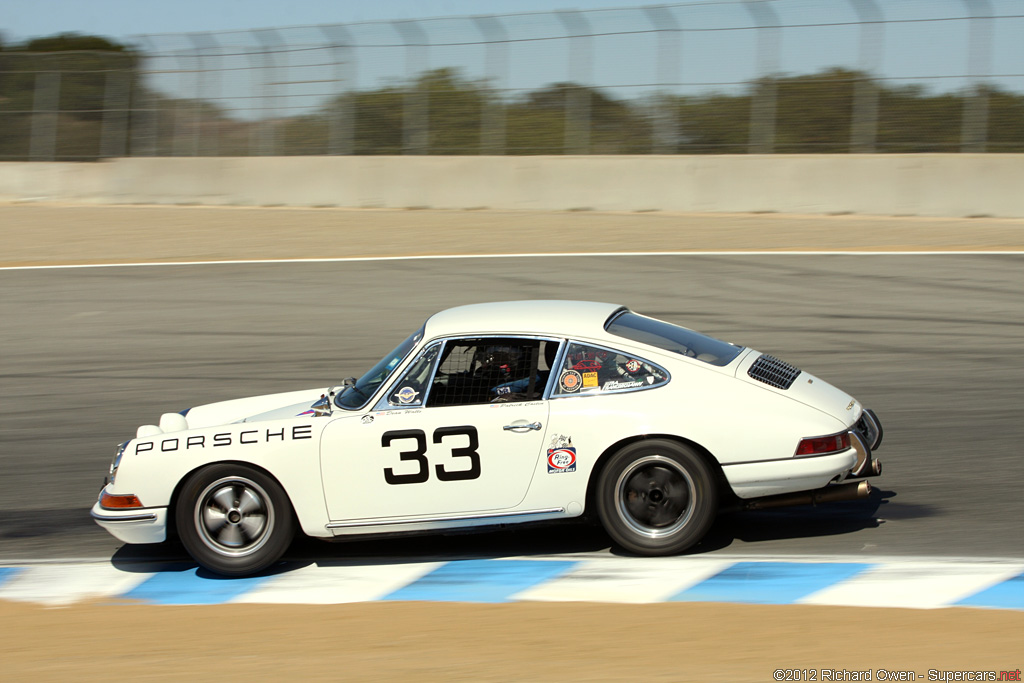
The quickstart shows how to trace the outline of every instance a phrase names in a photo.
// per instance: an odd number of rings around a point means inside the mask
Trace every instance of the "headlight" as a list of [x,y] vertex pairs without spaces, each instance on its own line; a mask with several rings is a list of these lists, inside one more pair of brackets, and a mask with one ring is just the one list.
[[110,465],[108,477],[108,483],[113,483],[123,455],[129,442],[127,441],[122,443],[117,447],[115,455]]

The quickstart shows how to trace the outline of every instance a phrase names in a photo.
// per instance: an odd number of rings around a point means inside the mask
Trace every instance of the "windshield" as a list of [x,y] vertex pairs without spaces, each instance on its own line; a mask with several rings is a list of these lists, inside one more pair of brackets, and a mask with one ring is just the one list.
[[709,363],[716,366],[725,366],[737,357],[744,347],[734,345],[673,324],[639,315],[626,311],[610,320],[606,327],[609,333]]
[[371,369],[356,381],[355,385],[349,387],[335,398],[335,403],[339,408],[348,409],[357,409],[366,404],[378,389],[391,375],[394,371],[408,355],[422,337],[425,329],[422,328],[410,336],[384,357]]

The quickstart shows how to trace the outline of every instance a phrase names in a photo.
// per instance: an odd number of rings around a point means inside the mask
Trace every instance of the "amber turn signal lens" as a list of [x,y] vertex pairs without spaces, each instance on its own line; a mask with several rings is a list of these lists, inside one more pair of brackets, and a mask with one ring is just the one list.
[[111,509],[132,508],[139,508],[144,507],[137,496],[133,494],[117,495],[111,495],[104,491],[101,495],[99,502],[102,507]]

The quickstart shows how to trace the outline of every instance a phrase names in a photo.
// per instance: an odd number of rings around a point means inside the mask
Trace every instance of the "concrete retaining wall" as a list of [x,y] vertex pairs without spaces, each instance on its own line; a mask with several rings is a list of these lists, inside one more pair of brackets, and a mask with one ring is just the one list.
[[1024,217],[1024,154],[917,154],[913,155],[769,155],[691,156],[354,157],[128,158],[99,163],[0,163],[0,201],[64,201],[111,204],[176,204],[334,206],[351,207],[560,210],[723,212],[850,213],[891,215]]

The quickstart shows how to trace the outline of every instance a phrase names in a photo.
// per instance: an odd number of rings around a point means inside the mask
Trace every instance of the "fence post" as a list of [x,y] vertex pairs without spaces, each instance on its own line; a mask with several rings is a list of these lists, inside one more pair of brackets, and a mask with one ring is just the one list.
[[54,161],[56,154],[61,72],[51,62],[56,61],[52,55],[46,55],[41,61],[45,70],[37,72],[35,80],[29,158],[34,161]]
[[260,57],[262,57],[261,76],[262,118],[259,125],[258,132],[259,137],[257,154],[263,156],[273,156],[276,152],[276,108],[273,87],[279,80],[277,76],[277,66],[278,62],[273,51],[281,46],[280,37],[275,29],[262,29],[251,32],[261,47]]
[[195,49],[197,66],[196,79],[196,100],[195,105],[197,112],[194,124],[196,128],[194,135],[198,155],[218,156],[219,150],[219,124],[218,120],[209,121],[203,110],[206,105],[213,105],[219,89],[215,78],[210,75],[219,73],[216,62],[212,68],[207,65],[208,58],[216,59],[220,47],[214,36],[208,33],[188,34],[188,37]]
[[878,116],[879,89],[873,78],[880,70],[884,45],[884,17],[875,0],[849,0],[860,22],[860,46],[859,63],[862,76],[854,85],[853,118],[851,124],[851,134],[850,149],[851,153],[872,153],[876,151]]
[[748,152],[754,154],[770,154],[774,152],[776,115],[777,87],[776,79],[779,71],[779,54],[781,46],[779,35],[781,29],[777,15],[767,0],[743,0],[744,5],[757,25],[757,59],[759,66],[759,83],[754,92],[752,104]]
[[336,94],[328,112],[328,155],[354,155],[354,105],[357,65],[351,34],[343,25],[323,25],[318,27],[327,40],[333,53],[336,87]]
[[[174,126],[172,134],[171,155],[187,157],[197,155],[198,147],[198,141],[194,136],[196,113],[196,101],[187,97],[180,96],[176,98],[174,109]],[[181,86],[180,91],[185,94],[190,91],[187,82],[187,76],[190,72],[190,60],[195,58],[191,50],[176,50],[173,54],[178,64],[177,73]]]
[[987,143],[988,111],[988,94],[984,79],[990,74],[992,52],[991,5],[989,0],[962,0],[971,16],[969,21],[968,68],[971,95],[965,97],[961,138],[961,152],[981,153],[986,151]]
[[131,62],[132,55],[117,54],[108,56],[107,61],[115,61],[115,66],[106,70],[104,97],[104,109],[101,127],[100,158],[111,158],[124,156],[126,152],[128,114],[131,71],[126,67],[117,68],[117,61]]
[[566,154],[588,154],[590,150],[591,109],[590,92],[583,84],[590,81],[592,66],[592,54],[589,35],[590,31],[589,23],[581,12],[573,10],[560,10],[555,13],[566,29],[570,41],[568,70],[571,83],[566,99],[566,118],[564,148]]
[[678,130],[677,113],[678,109],[669,89],[678,84],[679,78],[680,46],[680,26],[669,7],[665,6],[651,6],[642,8],[658,34],[658,84],[660,91],[656,96],[653,144],[653,151],[657,154],[671,154],[677,152]]
[[481,129],[481,154],[503,155],[506,151],[506,127],[505,106],[503,94],[508,78],[507,33],[501,21],[496,16],[476,16],[471,18],[485,41],[485,57],[487,78],[490,85],[483,106]]
[[405,97],[403,123],[403,154],[429,154],[429,94],[416,74],[416,69],[422,69],[421,75],[429,71],[428,61],[429,45],[427,36],[418,22],[414,20],[392,21],[393,26],[406,48],[406,71],[409,84]]
[[140,41],[151,46],[148,54],[142,51],[133,52],[134,58],[134,86],[131,90],[130,121],[129,125],[131,140],[130,155],[135,156],[157,156],[158,117],[157,105],[153,89],[144,82],[144,77],[152,72],[142,67],[145,60],[155,59],[157,55],[156,46],[148,36],[137,36]]

